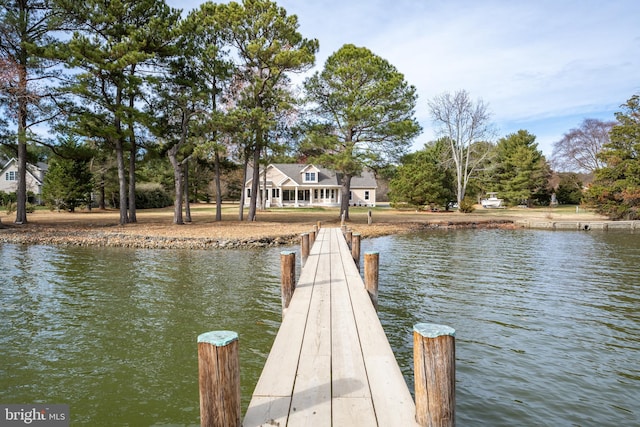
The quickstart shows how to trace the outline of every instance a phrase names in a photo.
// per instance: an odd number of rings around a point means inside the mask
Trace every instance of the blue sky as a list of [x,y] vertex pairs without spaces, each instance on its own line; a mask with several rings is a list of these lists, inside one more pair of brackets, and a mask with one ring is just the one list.
[[[315,69],[321,69],[327,57],[347,43],[366,47],[393,64],[418,91],[416,115],[424,130],[413,146],[416,150],[435,137],[426,101],[444,92],[466,89],[474,100],[480,98],[488,105],[500,137],[524,129],[535,135],[539,147],[548,158],[552,154],[552,144],[588,117],[614,121],[614,114],[632,95],[640,92],[640,0],[482,0],[474,1],[452,0],[341,0],[277,0],[288,13],[297,15],[300,23],[299,31],[305,38],[318,38],[320,46]],[[189,11],[203,2],[197,0],[168,0],[169,5]]]

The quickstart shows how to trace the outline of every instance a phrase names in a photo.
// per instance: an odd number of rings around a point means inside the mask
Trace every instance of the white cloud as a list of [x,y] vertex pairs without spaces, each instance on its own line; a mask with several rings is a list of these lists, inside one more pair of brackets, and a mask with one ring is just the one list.
[[[301,34],[308,38],[316,38],[321,42],[316,67],[322,67],[326,58],[346,43],[364,46],[386,59],[404,73],[407,81],[417,87],[419,96],[417,116],[426,131],[415,145],[418,149],[433,136],[426,103],[428,99],[445,91],[466,90],[475,98],[482,98],[489,105],[502,136],[522,128],[537,136],[540,148],[550,157],[552,143],[587,117],[614,119],[613,113],[632,95],[640,91],[640,3],[636,0],[547,0],[525,1],[491,0],[484,1],[402,0],[321,1],[282,0],[277,3],[299,18]],[[188,10],[200,1],[169,1]]]

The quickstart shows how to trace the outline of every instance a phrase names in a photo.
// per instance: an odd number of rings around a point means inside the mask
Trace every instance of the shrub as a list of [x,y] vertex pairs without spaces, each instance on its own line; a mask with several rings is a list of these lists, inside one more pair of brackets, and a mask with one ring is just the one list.
[[136,186],[136,208],[141,209],[162,208],[173,205],[173,200],[169,194],[164,189],[160,183],[143,183]]
[[465,197],[462,201],[459,206],[459,211],[463,213],[471,213],[475,210],[475,206],[474,200],[468,197]]

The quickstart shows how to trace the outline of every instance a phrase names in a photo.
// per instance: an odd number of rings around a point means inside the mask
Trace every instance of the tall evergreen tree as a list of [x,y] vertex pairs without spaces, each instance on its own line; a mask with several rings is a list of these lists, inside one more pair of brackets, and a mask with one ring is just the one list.
[[49,51],[55,40],[52,34],[58,29],[63,21],[63,14],[52,6],[53,1],[43,0],[0,0],[0,109],[4,110],[6,131],[0,138],[0,142],[10,147],[17,159],[18,169],[16,223],[21,224],[27,222],[26,202],[27,198],[26,181],[27,159],[27,145],[34,135],[30,130],[35,126],[51,119],[55,114],[55,105],[51,87],[52,79],[58,73],[53,68],[57,63],[50,59]]
[[408,149],[414,137],[422,131],[413,114],[417,99],[416,89],[405,81],[404,76],[392,65],[366,48],[346,44],[328,58],[323,69],[305,81],[305,90],[308,100],[313,104],[312,111],[318,119],[312,126],[308,143],[317,162],[335,169],[341,175],[341,212],[349,219],[349,196],[352,177],[360,175],[365,167],[377,169],[399,159]]
[[318,41],[303,38],[298,31],[298,21],[295,15],[287,15],[285,10],[274,2],[267,0],[244,0],[242,4],[234,2],[228,3],[227,22],[222,23],[230,30],[231,41],[238,59],[238,72],[235,86],[237,105],[243,110],[243,114],[237,114],[244,122],[244,126],[252,135],[246,148],[240,151],[250,155],[253,169],[251,196],[248,217],[249,222],[255,220],[257,207],[257,199],[261,156],[265,147],[269,142],[266,134],[275,126],[274,112],[284,104],[290,103],[289,92],[282,87],[290,83],[287,73],[307,71],[313,64],[318,47]]
[[604,145],[599,157],[605,165],[596,171],[594,180],[586,195],[587,202],[601,213],[607,215],[613,219],[623,219],[635,220],[640,219],[640,95],[633,95],[622,107],[623,111],[616,113],[617,124],[611,129],[610,142]]
[[71,139],[62,143],[58,150],[62,155],[52,157],[49,162],[43,185],[43,197],[47,204],[57,209],[65,209],[73,212],[77,206],[90,203],[90,195],[93,188],[93,177],[89,165],[93,155],[90,149],[77,143],[77,141]]
[[423,149],[405,156],[390,182],[390,198],[393,203],[405,203],[418,208],[428,205],[439,207],[445,207],[455,194],[453,190],[453,178],[452,171],[447,169],[443,161],[446,151],[446,141],[440,140],[426,145]]
[[[135,221],[134,175],[136,155],[135,126],[137,122],[144,121],[137,103],[143,89],[144,80],[141,72],[152,67],[172,38],[173,27],[179,16],[178,11],[169,8],[163,0],[123,0],[119,1],[89,0],[78,2],[71,0],[59,0],[66,13],[72,18],[76,29],[64,53],[69,57],[69,67],[78,70],[67,90],[80,99],[72,116],[72,122],[79,134],[99,140],[115,152],[118,171],[120,220],[121,224]],[[125,163],[127,152],[129,153],[129,186],[127,186],[127,168]]]
[[515,204],[525,203],[530,204],[536,201],[543,203],[549,199],[550,195],[549,187],[550,167],[535,141],[535,136],[524,130],[519,130],[518,132],[508,135],[498,141],[495,151],[494,166],[490,172],[493,185],[490,190],[499,192],[501,197],[505,199],[508,203]]

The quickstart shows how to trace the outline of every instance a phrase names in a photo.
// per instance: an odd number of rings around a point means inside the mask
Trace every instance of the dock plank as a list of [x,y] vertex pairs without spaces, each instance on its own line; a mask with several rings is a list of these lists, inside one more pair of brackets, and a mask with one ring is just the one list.
[[295,427],[302,426],[416,426],[414,403],[359,273],[340,230],[323,228],[319,232],[302,271],[291,301],[266,362],[243,421],[245,427],[278,425]]

